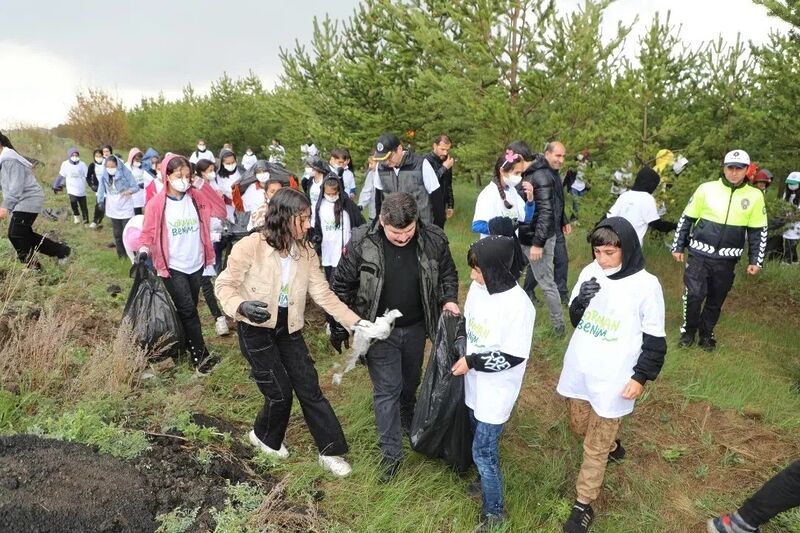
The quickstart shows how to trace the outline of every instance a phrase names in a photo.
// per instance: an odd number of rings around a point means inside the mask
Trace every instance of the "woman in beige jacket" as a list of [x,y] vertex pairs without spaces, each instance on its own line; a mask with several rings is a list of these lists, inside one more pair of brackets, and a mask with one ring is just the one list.
[[310,224],[310,204],[304,193],[286,187],[273,195],[262,231],[252,234],[236,243],[228,259],[227,267],[216,279],[215,292],[226,314],[236,319],[241,350],[251,367],[251,375],[265,398],[264,405],[256,417],[253,430],[249,435],[250,442],[264,453],[281,458],[288,457],[288,452],[283,442],[293,401],[293,392],[297,395],[308,427],[318,446],[320,465],[340,477],[348,475],[352,469],[343,457],[348,448],[341,426],[330,404],[321,391],[317,373],[302,334],[307,294],[338,322],[350,330],[361,319],[333,294],[321,270],[318,256],[305,237]]

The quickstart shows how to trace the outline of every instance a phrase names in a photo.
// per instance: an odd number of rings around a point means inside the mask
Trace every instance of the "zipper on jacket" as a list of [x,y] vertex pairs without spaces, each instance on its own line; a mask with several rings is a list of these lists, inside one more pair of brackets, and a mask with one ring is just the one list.
[[725,220],[721,231],[718,239],[717,248],[716,246],[717,254],[721,245],[727,224],[729,216],[730,209],[732,202],[732,198],[734,193],[736,189],[731,188],[731,193],[729,198],[729,202],[727,208]]

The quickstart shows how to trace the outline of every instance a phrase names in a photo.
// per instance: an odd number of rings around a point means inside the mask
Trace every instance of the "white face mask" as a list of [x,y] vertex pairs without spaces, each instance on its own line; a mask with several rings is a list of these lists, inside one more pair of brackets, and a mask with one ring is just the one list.
[[253,154],[253,152],[248,150],[246,153],[247,156],[252,156]]
[[309,167],[305,167],[304,170],[305,175],[311,175],[312,173],[312,169]]
[[[622,264],[621,264],[616,267],[607,269],[603,269],[601,265],[601,269],[603,273],[606,277],[613,275],[617,273],[621,270],[622,266]],[[598,266],[600,266],[599,263],[598,261]]]
[[141,168],[142,164],[140,161],[134,161],[133,163],[133,167],[136,168]]
[[104,158],[95,158],[94,161],[98,164],[102,164],[104,160],[102,159]]
[[798,190],[799,187],[800,189],[800,184],[787,184],[787,187],[788,189],[793,191]]
[[79,156],[71,156],[70,159],[72,162],[76,163],[80,161],[80,160]]
[[340,167],[338,165],[331,163],[329,165],[332,171],[334,172],[338,171]]
[[180,178],[174,178],[170,180],[170,184],[175,191],[182,193],[187,191],[189,187],[189,183],[188,179]]
[[257,180],[262,184],[266,183],[270,178],[270,174],[271,173],[267,172],[265,173],[257,173],[256,176]]
[[234,162],[233,164],[225,164],[224,167],[227,171],[232,172],[233,172],[236,170],[237,166]]
[[205,178],[209,180],[214,180],[216,177],[216,173],[213,171],[207,174],[206,174]]
[[113,177],[114,176],[115,176],[117,172],[117,168],[113,167],[111,168],[107,168],[108,175]]
[[511,187],[515,187],[521,182],[522,178],[520,175],[516,174],[512,175],[509,175],[504,178],[506,184]]
[[203,152],[206,150],[206,146],[204,145],[199,144],[197,147],[198,151]]
[[334,203],[337,201],[339,197],[336,195],[327,195],[326,193],[325,198],[326,200],[332,203]]

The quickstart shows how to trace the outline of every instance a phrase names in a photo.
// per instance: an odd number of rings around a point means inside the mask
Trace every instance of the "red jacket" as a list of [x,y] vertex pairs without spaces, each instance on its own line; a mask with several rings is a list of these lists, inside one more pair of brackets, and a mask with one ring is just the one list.
[[[167,198],[167,188],[166,186],[147,203],[142,230],[140,238],[140,251],[147,251],[152,259],[153,263],[158,275],[165,278],[169,278],[169,244],[164,215]],[[200,189],[192,187],[185,193],[190,196],[198,212],[200,228],[200,236],[204,253],[204,266],[214,265],[215,255],[210,235],[210,217],[224,219],[228,215],[221,195],[204,181]]]

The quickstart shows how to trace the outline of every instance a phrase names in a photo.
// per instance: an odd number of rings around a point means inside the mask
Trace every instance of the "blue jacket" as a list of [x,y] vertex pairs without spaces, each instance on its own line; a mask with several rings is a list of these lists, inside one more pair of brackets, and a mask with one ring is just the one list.
[[143,156],[142,163],[142,169],[150,173],[154,178],[156,175],[156,169],[153,169],[151,165],[151,157],[160,157],[160,154],[156,150],[151,147],[149,147]]
[[[121,193],[127,190],[132,194],[139,191],[138,183],[130,171],[121,159],[114,155],[117,162],[117,172],[113,179],[113,185],[117,191]],[[108,173],[107,168],[104,166],[97,193],[97,204],[103,204],[108,190],[112,187],[112,182],[111,177]]]

